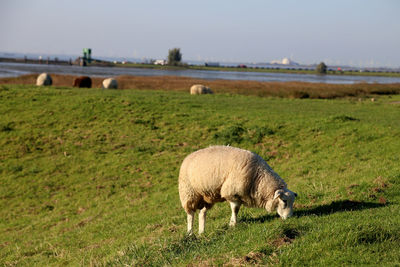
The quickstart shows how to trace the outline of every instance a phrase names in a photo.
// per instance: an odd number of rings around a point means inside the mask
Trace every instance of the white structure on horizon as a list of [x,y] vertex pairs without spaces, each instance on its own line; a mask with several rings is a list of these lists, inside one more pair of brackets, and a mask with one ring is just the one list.
[[167,61],[162,59],[157,59],[159,60],[155,60],[154,63],[156,65],[166,65],[167,63]]
[[281,60],[274,60],[269,63],[272,64],[287,65],[299,65],[299,64],[295,62],[288,58],[284,58]]

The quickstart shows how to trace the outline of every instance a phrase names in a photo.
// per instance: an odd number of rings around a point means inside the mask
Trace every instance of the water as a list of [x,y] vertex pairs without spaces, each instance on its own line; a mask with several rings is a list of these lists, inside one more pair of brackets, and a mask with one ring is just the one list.
[[146,76],[175,76],[188,77],[211,80],[221,79],[230,80],[248,80],[266,82],[284,82],[293,81],[336,84],[350,84],[363,82],[370,83],[400,83],[400,77],[357,76],[343,75],[327,75],[305,74],[272,73],[260,72],[245,72],[223,71],[185,70],[168,70],[133,68],[109,67],[97,67],[93,66],[87,67],[59,65],[36,64],[12,63],[0,62],[0,77],[14,77],[25,74],[46,72],[59,74],[82,75],[102,77],[113,77],[121,75]]

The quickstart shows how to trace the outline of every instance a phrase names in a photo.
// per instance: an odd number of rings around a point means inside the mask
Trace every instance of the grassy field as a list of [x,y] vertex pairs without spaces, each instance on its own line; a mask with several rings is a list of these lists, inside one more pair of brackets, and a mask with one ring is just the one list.
[[[374,96],[377,100],[339,99],[332,100],[275,98],[226,94],[193,96],[181,91],[74,89],[69,87],[55,87],[37,88],[31,85],[15,85],[1,84],[0,89],[0,257],[0,264],[7,266],[125,266],[185,266],[292,265],[347,266],[372,265],[391,266],[400,265],[400,96]],[[285,221],[260,209],[241,208],[236,228],[229,228],[230,209],[227,203],[218,204],[208,214],[208,224],[204,236],[186,237],[186,215],[179,203],[177,180],[180,163],[188,153],[213,144],[228,144],[257,152],[278,172],[299,196],[295,203],[295,216]]]

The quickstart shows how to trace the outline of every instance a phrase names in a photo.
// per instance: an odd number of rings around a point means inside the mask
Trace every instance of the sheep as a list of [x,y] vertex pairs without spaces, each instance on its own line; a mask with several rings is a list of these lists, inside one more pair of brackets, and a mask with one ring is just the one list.
[[196,84],[192,86],[191,86],[190,90],[190,94],[192,95],[205,94],[213,94],[212,90],[210,88],[200,84]]
[[116,80],[112,78],[109,78],[104,80],[103,79],[102,86],[105,89],[117,89],[118,87],[118,85],[117,80]]
[[81,76],[77,78],[76,78],[73,85],[74,87],[83,88],[91,88],[92,82],[91,78],[87,76]]
[[293,211],[293,204],[297,194],[288,189],[287,185],[279,175],[257,154],[243,149],[227,146],[213,146],[196,151],[190,154],[183,160],[179,174],[179,194],[181,203],[183,208],[187,214],[187,233],[192,235],[192,230],[195,211],[199,208],[199,234],[204,233],[206,217],[206,213],[215,203],[219,202],[228,201],[232,210],[232,214],[229,226],[235,226],[237,221],[237,215],[241,205],[264,208],[270,212],[276,209],[282,219],[286,219],[292,215]]
[[50,75],[46,73],[42,73],[37,77],[36,84],[38,86],[51,86],[52,84],[52,79]]

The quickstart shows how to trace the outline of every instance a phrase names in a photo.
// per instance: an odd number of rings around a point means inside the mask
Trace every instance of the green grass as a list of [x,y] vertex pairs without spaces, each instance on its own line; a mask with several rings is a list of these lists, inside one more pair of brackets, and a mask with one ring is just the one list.
[[[27,85],[0,85],[0,264],[6,266],[103,265],[110,266],[133,265],[137,266],[184,265],[249,265],[253,264],[341,266],[346,265],[370,265],[391,266],[400,264],[400,152],[400,96],[379,96],[376,101],[289,99],[222,94],[195,96],[180,92],[125,90],[77,89],[62,87],[37,88]],[[209,212],[205,236],[186,237],[186,215],[179,203],[177,180],[180,163],[188,153],[213,144],[229,144],[257,152],[285,179],[290,189],[298,193],[294,217],[284,221],[259,209],[241,208],[237,227],[229,228],[230,209],[227,203],[218,204]]]

